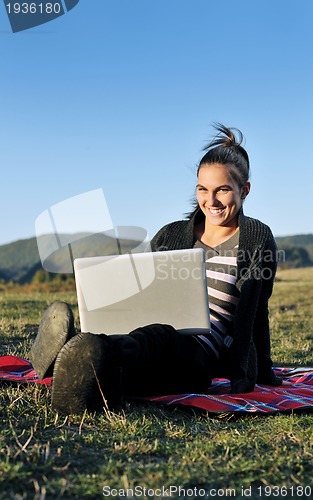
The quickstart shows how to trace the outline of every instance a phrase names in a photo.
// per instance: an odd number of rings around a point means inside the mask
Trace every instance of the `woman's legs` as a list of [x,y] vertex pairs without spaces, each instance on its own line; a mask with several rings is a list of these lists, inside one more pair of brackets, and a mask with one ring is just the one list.
[[194,337],[177,332],[172,326],[160,324],[153,324],[135,330],[124,338],[117,339],[116,344],[120,353],[120,359],[122,360],[123,388],[126,397],[137,396],[147,396],[171,394],[186,392],[206,392],[211,382],[211,377],[214,366],[214,361],[210,359],[207,353]]
[[88,333],[79,334],[68,342],[61,350],[56,360],[53,376],[52,405],[55,410],[64,413],[78,413],[86,409],[93,410],[106,406],[111,409],[120,408],[123,398],[163,395],[185,392],[206,392],[211,380],[213,364],[201,346],[193,337],[181,335],[173,327],[166,325],[154,324],[136,330],[127,335],[95,335]]
[[104,398],[110,408],[116,408],[120,406],[123,397],[133,397],[161,395],[185,392],[206,392],[210,383],[215,364],[194,337],[181,334],[169,325],[154,324],[139,328],[127,335],[95,335],[88,333],[80,333],[75,336],[73,313],[65,302],[55,302],[45,312],[40,323],[38,334],[30,353],[30,358],[36,371],[41,378],[52,374],[53,368],[52,405],[54,409],[63,413],[74,413],[82,411],[86,408],[94,410],[105,405]]

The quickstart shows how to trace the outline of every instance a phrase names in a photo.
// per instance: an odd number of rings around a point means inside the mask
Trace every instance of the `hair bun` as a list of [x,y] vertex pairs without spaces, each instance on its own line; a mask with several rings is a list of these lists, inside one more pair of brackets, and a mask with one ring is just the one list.
[[[218,131],[215,137],[203,150],[207,150],[217,146],[230,147],[240,147],[244,139],[242,132],[236,128],[229,128],[218,122],[214,124],[214,128]],[[236,139],[236,133],[239,136]]]

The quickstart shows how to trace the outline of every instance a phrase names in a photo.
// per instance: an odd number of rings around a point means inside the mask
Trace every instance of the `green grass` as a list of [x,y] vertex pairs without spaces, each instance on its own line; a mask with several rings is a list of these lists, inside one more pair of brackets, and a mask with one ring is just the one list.
[[[308,498],[309,489],[301,491],[301,487],[312,486],[313,444],[313,414],[309,412],[263,416],[210,415],[204,412],[141,404],[128,404],[122,414],[87,414],[62,418],[50,409],[50,388],[34,385],[27,386],[2,383],[0,390],[1,405],[0,436],[0,499],[45,499],[124,498],[133,488],[137,498],[156,498],[162,498],[160,488],[172,498],[203,498],[204,490],[213,498],[293,498]],[[272,334],[272,354],[276,365],[312,365],[313,268],[279,272],[270,306]],[[26,357],[43,311],[54,299],[64,299],[72,305],[77,323],[76,297],[74,293],[27,293],[22,290],[3,289],[0,299],[0,354],[14,354]],[[174,489],[181,487],[180,497]]]

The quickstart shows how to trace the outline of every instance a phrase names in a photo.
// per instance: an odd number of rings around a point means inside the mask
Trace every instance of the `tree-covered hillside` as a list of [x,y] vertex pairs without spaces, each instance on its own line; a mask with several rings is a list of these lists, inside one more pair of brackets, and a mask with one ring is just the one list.
[[[40,255],[39,252],[36,238],[32,238],[24,240],[20,240],[6,245],[0,246],[0,280],[4,282],[12,281],[19,283],[28,283],[32,281],[36,273],[43,268],[48,272],[67,274],[72,274],[73,270],[72,266],[72,262],[75,258],[105,255],[112,255],[124,253],[131,251],[144,251],[147,244],[144,240],[147,233],[139,234],[140,229],[134,233],[139,241],[133,239],[123,238],[118,239],[107,234],[94,234],[66,235],[59,235],[57,240],[54,236],[48,235],[44,235],[40,237],[39,241]],[[71,241],[70,246],[64,242]],[[124,235],[127,236],[127,230]]]
[[313,234],[307,234],[305,235],[301,235],[281,237],[277,237],[276,240],[278,247],[280,251],[280,266],[284,268],[297,268],[302,267],[313,266]]

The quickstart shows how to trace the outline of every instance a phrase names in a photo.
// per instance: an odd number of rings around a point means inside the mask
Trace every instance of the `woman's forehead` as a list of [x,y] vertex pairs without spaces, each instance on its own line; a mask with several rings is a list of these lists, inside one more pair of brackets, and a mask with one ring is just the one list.
[[198,182],[202,181],[207,183],[218,184],[234,184],[235,182],[230,174],[229,170],[226,165],[220,164],[203,164],[199,170],[198,175]]

